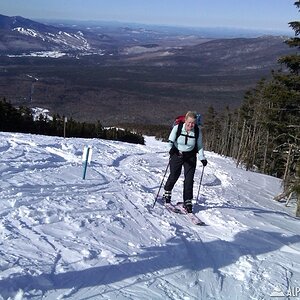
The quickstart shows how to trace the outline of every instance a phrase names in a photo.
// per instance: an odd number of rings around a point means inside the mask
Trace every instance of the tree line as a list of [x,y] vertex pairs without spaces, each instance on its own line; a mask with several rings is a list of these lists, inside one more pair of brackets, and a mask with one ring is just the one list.
[[0,131],[18,132],[56,136],[91,138],[97,138],[121,141],[138,144],[144,144],[144,137],[140,134],[131,132],[128,129],[108,128],[103,127],[99,120],[95,123],[79,122],[71,118],[66,123],[64,117],[57,114],[53,115],[50,119],[47,115],[40,114],[36,120],[31,110],[31,109],[25,106],[15,107],[4,99],[0,100]]
[[[237,166],[242,165],[248,170],[257,171],[283,179],[283,193],[275,197],[276,200],[289,199],[295,194],[297,201],[296,215],[300,218],[300,78],[299,74],[300,66],[299,50],[300,46],[300,22],[296,21],[288,23],[295,32],[295,37],[289,39],[285,42],[291,47],[295,47],[295,54],[279,58],[281,69],[273,72],[270,80],[263,79],[257,83],[256,87],[246,93],[241,107],[233,112],[228,109],[220,115],[215,112],[214,108],[210,107],[205,117],[204,135],[206,148],[219,154],[235,158]],[[300,5],[300,0],[294,3],[299,11]]]

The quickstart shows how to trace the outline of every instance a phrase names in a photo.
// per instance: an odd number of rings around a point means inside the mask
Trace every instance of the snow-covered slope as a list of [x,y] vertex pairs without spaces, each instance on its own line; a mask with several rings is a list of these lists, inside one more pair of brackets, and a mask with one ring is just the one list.
[[[146,136],[146,146],[101,140],[67,139],[0,132],[0,254],[0,299],[217,299],[270,299],[270,295],[294,293],[300,285],[300,220],[294,217],[294,207],[287,207],[272,200],[273,196],[280,191],[280,180],[267,176],[244,171],[236,168],[233,160],[211,153],[206,153],[209,163],[205,170],[198,202],[195,206],[195,213],[209,225],[201,228],[191,224],[185,216],[170,213],[158,202],[153,210],[152,206],[168,161],[167,145]],[[93,147],[92,161],[87,170],[86,179],[82,180],[83,170],[81,157],[84,145]],[[182,188],[182,177],[174,190],[174,201],[181,200]],[[195,195],[197,191],[202,168],[200,163],[195,178]]]
[[0,51],[9,57],[26,57],[30,56],[35,57],[45,57],[58,58],[63,56],[67,56],[77,58],[81,56],[96,54],[102,56],[106,54],[106,50],[107,48],[105,42],[111,41],[110,36],[99,33],[93,33],[88,30],[72,27],[66,27],[58,25],[54,26],[41,23],[18,16],[12,17],[5,16],[0,14],[0,28],[1,34],[0,47]]
[[21,27],[17,27],[13,29],[13,31],[17,31],[21,34],[43,40],[44,42],[48,42],[50,44],[52,43],[56,45],[60,45],[63,48],[77,50],[89,50],[90,46],[88,42],[84,37],[82,33],[83,32],[78,31],[77,33],[70,33],[62,31],[59,31],[55,33],[41,32],[31,29]]

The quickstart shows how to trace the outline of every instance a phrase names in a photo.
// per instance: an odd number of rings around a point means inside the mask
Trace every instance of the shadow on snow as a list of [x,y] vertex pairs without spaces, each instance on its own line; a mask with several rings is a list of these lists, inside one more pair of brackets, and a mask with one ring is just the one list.
[[[254,256],[274,251],[284,246],[300,242],[300,235],[289,236],[284,236],[277,232],[269,232],[253,229],[238,233],[233,241],[217,240],[205,243],[201,241],[190,241],[182,234],[180,226],[177,226],[177,236],[171,239],[163,246],[158,246],[146,248],[141,253],[134,256],[126,256],[127,261],[114,265],[110,265],[95,267],[87,269],[56,274],[43,274],[36,276],[28,275],[14,276],[0,281],[0,294],[5,298],[10,296],[15,292],[20,289],[27,292],[40,290],[43,294],[50,290],[67,289],[77,289],[96,286],[107,285],[140,275],[155,272],[166,269],[177,267],[188,270],[199,271],[210,268],[219,274],[219,269],[234,263],[238,261],[240,257],[247,255]],[[139,261],[128,261],[131,257]],[[154,278],[159,275],[152,274]]]

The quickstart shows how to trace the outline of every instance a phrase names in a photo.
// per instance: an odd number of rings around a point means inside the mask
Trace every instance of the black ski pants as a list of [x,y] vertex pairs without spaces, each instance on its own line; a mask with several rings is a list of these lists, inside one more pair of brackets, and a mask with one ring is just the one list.
[[197,157],[195,153],[186,152],[180,155],[176,154],[171,155],[170,160],[170,174],[164,187],[165,191],[172,191],[174,186],[181,174],[183,165],[184,171],[184,181],[183,196],[183,200],[193,200],[193,187],[195,170],[196,170]]

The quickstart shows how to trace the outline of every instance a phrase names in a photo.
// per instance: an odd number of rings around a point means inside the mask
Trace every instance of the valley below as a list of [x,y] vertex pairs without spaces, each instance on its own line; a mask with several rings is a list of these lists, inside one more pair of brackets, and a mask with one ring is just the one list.
[[[278,70],[281,66],[277,63],[278,57],[292,52],[284,42],[287,37],[275,36],[221,38],[207,37],[188,33],[141,30],[133,30],[127,27],[108,29],[94,27],[88,31],[80,30],[80,42],[86,46],[77,48],[73,44],[66,46],[66,40],[60,44],[34,44],[35,49],[28,49],[33,36],[29,36],[25,48],[16,47],[11,40],[5,43],[5,32],[2,28],[2,38],[0,72],[0,97],[18,106],[39,107],[49,109],[51,114],[57,113],[81,121],[93,122],[99,120],[103,125],[130,124],[168,125],[176,115],[182,114],[188,110],[196,110],[204,114],[211,105],[219,113],[227,107],[231,109],[237,108],[243,100],[245,92],[253,88],[263,78],[270,78],[272,70]],[[68,42],[73,43],[74,35]],[[68,35],[60,33],[60,37]]]

